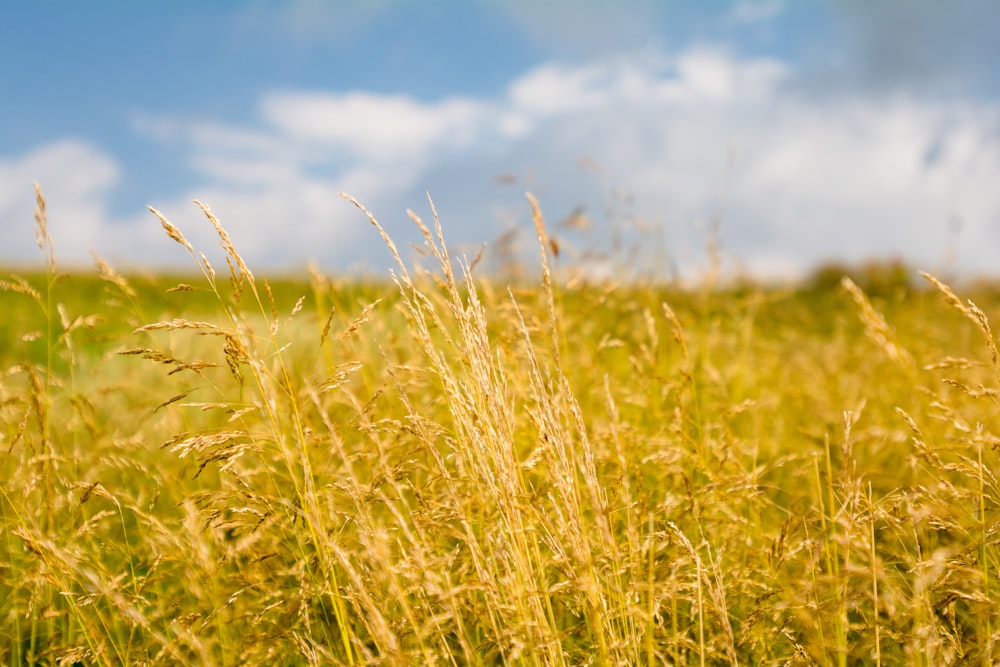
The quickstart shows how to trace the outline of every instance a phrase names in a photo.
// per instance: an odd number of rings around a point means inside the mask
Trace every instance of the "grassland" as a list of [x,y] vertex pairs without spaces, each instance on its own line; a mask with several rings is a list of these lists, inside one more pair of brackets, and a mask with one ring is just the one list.
[[[39,198],[38,225],[45,271],[3,279],[0,306],[0,661],[9,665],[325,665],[332,664],[571,665],[901,665],[991,664],[1000,658],[1000,551],[997,423],[1000,363],[988,315],[1000,312],[998,293],[982,285],[959,297],[940,282],[822,280],[799,288],[674,289],[666,286],[573,283],[541,251],[535,280],[513,286],[478,278],[448,253],[438,227],[422,227],[432,268],[417,271],[400,260],[394,282],[361,284],[324,277],[270,283],[252,272],[208,209],[229,261],[217,273],[164,217],[165,240],[188,247],[198,277],[122,276],[102,263],[93,274],[61,275]],[[548,248],[543,220],[535,209],[539,248]]]

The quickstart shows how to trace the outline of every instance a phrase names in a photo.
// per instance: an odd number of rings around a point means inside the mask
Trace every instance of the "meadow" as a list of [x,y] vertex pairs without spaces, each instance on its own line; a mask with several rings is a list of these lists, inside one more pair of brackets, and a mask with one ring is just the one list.
[[1000,497],[997,423],[1000,371],[993,321],[1000,315],[1000,291],[985,283],[953,289],[932,276],[827,271],[796,287],[698,285],[576,280],[556,262],[541,212],[531,199],[539,251],[530,276],[507,285],[449,253],[440,224],[413,216],[425,239],[425,267],[409,266],[372,218],[397,266],[391,280],[361,282],[321,275],[269,281],[248,268],[220,222],[204,207],[226,254],[226,266],[212,266],[160,212],[165,243],[178,243],[191,253],[191,275],[123,275],[99,260],[93,273],[62,274],[39,192],[37,219],[41,270],[0,281],[0,663],[11,665],[980,665],[1000,661]]

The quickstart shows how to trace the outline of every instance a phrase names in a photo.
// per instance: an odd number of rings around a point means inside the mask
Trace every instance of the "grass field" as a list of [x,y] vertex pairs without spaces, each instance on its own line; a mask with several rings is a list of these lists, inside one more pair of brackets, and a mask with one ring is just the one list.
[[[435,224],[423,228],[432,269],[417,270],[400,261],[392,282],[359,284],[325,277],[269,283],[246,266],[213,216],[229,265],[211,268],[164,217],[165,243],[181,243],[192,253],[194,277],[122,276],[103,264],[92,274],[63,276],[51,248],[40,196],[38,221],[45,271],[3,278],[0,307],[0,662],[9,665],[499,665],[910,665],[991,664],[1000,658],[1000,530],[997,423],[1000,375],[996,338],[987,317],[1000,315],[1000,293],[983,284],[957,295],[936,280],[822,280],[797,288],[678,289],[644,284],[574,283],[542,251],[533,280],[512,286],[473,277],[449,254]],[[539,248],[549,245],[536,207]]]

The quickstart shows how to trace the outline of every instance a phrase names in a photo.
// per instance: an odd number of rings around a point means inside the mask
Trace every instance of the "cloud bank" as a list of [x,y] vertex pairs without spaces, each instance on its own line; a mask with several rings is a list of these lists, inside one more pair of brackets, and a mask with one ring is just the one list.
[[[534,189],[553,222],[581,205],[599,226],[610,227],[605,210],[614,205],[637,226],[655,230],[669,265],[688,275],[705,266],[705,238],[715,226],[729,265],[763,277],[799,275],[817,263],[831,259],[901,258],[930,270],[994,271],[993,252],[1000,240],[1000,112],[988,101],[896,94],[887,96],[811,95],[788,63],[770,58],[737,56],[722,48],[700,46],[673,54],[648,49],[628,57],[608,56],[575,66],[551,61],[530,69],[492,97],[453,96],[427,101],[405,95],[285,89],[262,93],[249,123],[145,115],[136,117],[132,128],[146,140],[178,148],[200,185],[185,193],[149,194],[150,202],[166,214],[202,250],[216,247],[211,230],[188,200],[195,197],[211,205],[252,267],[299,268],[312,258],[329,270],[388,266],[385,250],[363,218],[337,194],[345,190],[363,202],[402,241],[414,237],[402,211],[410,207],[424,215],[429,191],[442,213],[446,234],[457,242],[490,242],[513,220],[529,225],[523,190]],[[126,166],[97,146],[70,137],[0,161],[0,261],[31,257],[31,180],[40,180],[49,198],[58,254],[72,261],[85,261],[88,249],[127,264],[184,265],[184,254],[161,237],[154,218],[145,212],[111,220],[106,201]],[[515,187],[496,184],[501,172],[519,175]],[[587,171],[576,167],[582,156],[598,168]]]

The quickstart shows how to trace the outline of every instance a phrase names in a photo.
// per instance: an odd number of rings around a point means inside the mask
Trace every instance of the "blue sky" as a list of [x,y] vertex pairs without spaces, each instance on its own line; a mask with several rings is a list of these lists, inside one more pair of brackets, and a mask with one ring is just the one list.
[[[615,230],[623,240],[612,262],[694,277],[706,270],[708,239],[717,238],[726,271],[769,277],[795,276],[826,260],[903,259],[921,268],[951,274],[996,273],[1000,219],[1000,4],[983,0],[838,1],[736,0],[731,2],[631,1],[475,1],[103,2],[0,0],[0,264],[35,262],[32,180],[43,185],[58,257],[65,263],[87,263],[93,250],[119,267],[191,267],[182,249],[166,239],[146,205],[158,207],[209,257],[218,248],[192,197],[211,205],[252,267],[299,270],[310,260],[329,272],[364,268],[377,273],[391,263],[381,241],[355,209],[337,195],[346,190],[370,208],[402,247],[416,236],[405,209],[429,218],[426,194],[432,195],[451,244],[470,253],[512,229],[531,229],[524,191],[536,193],[569,258],[589,247],[610,251]],[[576,211],[586,215],[590,228],[558,228]]]

